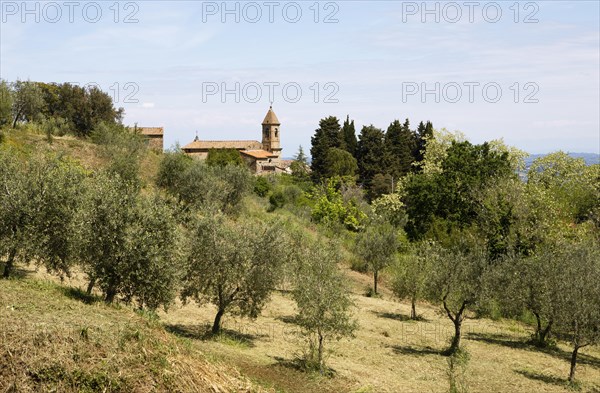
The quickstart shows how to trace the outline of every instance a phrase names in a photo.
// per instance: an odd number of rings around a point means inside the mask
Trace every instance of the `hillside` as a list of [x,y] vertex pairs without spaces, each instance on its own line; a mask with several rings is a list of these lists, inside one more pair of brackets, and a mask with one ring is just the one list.
[[191,392],[240,392],[261,391],[230,367],[211,363],[187,340],[175,337],[164,330],[158,321],[132,311],[127,307],[109,306],[75,288],[35,279],[21,278],[2,282],[0,286],[0,357],[0,392],[35,392],[46,391],[69,392],[103,392]]
[[[388,276],[384,270],[380,297],[367,297],[364,292],[372,282],[371,276],[350,270],[350,252],[347,244],[341,266],[349,283],[358,328],[353,337],[328,344],[327,362],[334,371],[331,377],[301,370],[296,361],[304,346],[294,319],[296,308],[286,283],[278,288],[257,320],[225,315],[223,322],[223,333],[217,337],[210,337],[210,325],[215,314],[214,306],[177,303],[166,311],[158,311],[158,316],[134,311],[133,306],[121,303],[107,305],[98,297],[85,295],[86,279],[76,268],[72,277],[61,280],[33,266],[18,265],[18,273],[13,279],[0,281],[0,391],[32,392],[36,391],[179,392],[233,392],[260,391],[295,392],[448,392],[451,378],[465,392],[568,392],[575,388],[568,384],[570,349],[566,341],[542,350],[530,345],[531,325],[513,320],[477,318],[471,313],[463,325],[463,345],[469,355],[467,361],[451,370],[447,357],[442,355],[453,333],[452,323],[437,307],[423,302],[417,304],[420,321],[410,321],[410,304],[395,300],[386,282]],[[43,135],[27,132],[8,133],[5,142],[23,151],[49,150],[70,156],[88,170],[106,164],[99,146],[73,137],[56,137],[50,145]],[[282,208],[267,214],[267,199],[251,195],[246,198],[242,213],[260,219],[274,216],[293,223],[312,235],[325,235],[307,219]],[[577,369],[578,390],[582,392],[600,392],[600,348],[591,346],[580,351]],[[148,151],[142,158],[142,176],[146,187],[151,187],[161,156]]]

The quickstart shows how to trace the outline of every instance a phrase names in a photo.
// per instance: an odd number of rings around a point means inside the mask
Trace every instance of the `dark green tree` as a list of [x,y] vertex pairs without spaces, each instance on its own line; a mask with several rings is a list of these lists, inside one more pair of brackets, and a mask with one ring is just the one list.
[[432,122],[428,121],[424,124],[421,120],[417,129],[416,136],[415,150],[413,154],[416,162],[422,162],[424,159],[424,154],[426,147],[426,143],[427,139],[433,137],[433,127]]
[[344,148],[349,152],[356,158],[357,142],[356,131],[355,129],[354,120],[350,121],[349,114],[344,122],[342,128],[342,135],[344,143]]
[[386,164],[384,134],[382,130],[371,125],[363,127],[360,134],[357,150],[357,154],[359,181],[367,191],[370,191],[373,178],[377,174],[386,172]]
[[223,167],[227,165],[232,165],[243,166],[244,164],[242,157],[238,150],[234,149],[210,149],[207,157],[206,162],[208,166],[216,166]]
[[334,115],[320,120],[319,126],[311,140],[312,147],[311,148],[311,160],[312,177],[313,181],[318,182],[326,178],[327,169],[327,165],[326,161],[328,152],[330,148],[343,148],[343,141],[339,121]]
[[448,230],[452,227],[465,227],[472,223],[477,216],[477,205],[476,201],[478,193],[492,183],[501,178],[516,176],[511,169],[508,154],[492,151],[487,143],[480,145],[473,145],[468,142],[453,142],[447,152],[447,156],[442,163],[442,173],[425,174],[421,173],[410,178],[406,186],[404,201],[407,207],[408,221],[406,228],[407,233],[412,240],[421,239],[436,223],[443,226]]
[[387,154],[389,161],[388,172],[396,181],[407,174],[412,171],[412,165],[415,160],[414,154],[417,142],[415,134],[409,129],[408,118],[403,126],[397,119],[391,123],[387,130],[385,137],[385,142]]
[[336,147],[328,149],[325,162],[326,164],[326,170],[325,174],[327,178],[338,176],[342,178],[354,181],[358,168],[356,159],[347,151]]

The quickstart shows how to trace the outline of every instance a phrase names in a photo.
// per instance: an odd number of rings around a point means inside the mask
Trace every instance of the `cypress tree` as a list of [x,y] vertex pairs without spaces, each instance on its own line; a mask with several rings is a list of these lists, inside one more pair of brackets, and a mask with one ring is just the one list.
[[357,142],[356,133],[354,124],[354,120],[350,121],[348,115],[346,120],[344,121],[342,129],[342,136],[346,150],[351,153],[356,158]]
[[416,147],[416,135],[410,130],[408,118],[403,126],[397,119],[391,123],[387,130],[385,137],[385,142],[388,158],[388,173],[395,179],[402,177],[411,171],[412,165],[415,159],[414,154]]
[[370,190],[372,181],[376,174],[381,174],[386,172],[385,148],[384,137],[384,131],[371,125],[362,127],[357,147],[357,158],[359,170],[359,182],[368,190]]
[[320,120],[319,124],[319,128],[315,130],[315,134],[311,139],[311,161],[312,177],[315,182],[319,181],[326,177],[327,171],[327,154],[330,148],[343,148],[344,143],[343,142],[339,121],[334,115]]
[[416,162],[422,162],[424,158],[424,154],[426,147],[426,142],[427,138],[433,137],[433,124],[429,121],[425,124],[421,121],[417,129],[416,136],[416,141],[414,155]]

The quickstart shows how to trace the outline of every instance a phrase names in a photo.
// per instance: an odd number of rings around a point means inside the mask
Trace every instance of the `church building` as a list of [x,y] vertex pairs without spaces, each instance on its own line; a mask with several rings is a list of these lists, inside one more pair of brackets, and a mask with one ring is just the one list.
[[185,153],[195,158],[202,159],[206,159],[210,149],[235,149],[239,151],[243,159],[254,173],[259,174],[278,173],[287,171],[281,158],[280,131],[280,123],[271,106],[262,123],[262,141],[250,140],[233,140],[229,141],[217,140],[200,140],[197,135],[193,141],[182,148]]

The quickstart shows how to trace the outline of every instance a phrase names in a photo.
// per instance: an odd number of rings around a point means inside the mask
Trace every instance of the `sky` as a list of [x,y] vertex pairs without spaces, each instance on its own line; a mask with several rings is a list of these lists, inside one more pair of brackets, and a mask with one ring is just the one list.
[[114,98],[116,106],[125,108],[125,125],[164,126],[166,147],[189,143],[197,133],[201,139],[261,139],[261,123],[271,103],[280,121],[283,155],[290,158],[301,144],[308,152],[311,138],[321,118],[331,116],[354,119],[358,133],[363,125],[373,125],[385,129],[393,120],[409,118],[414,129],[420,121],[432,121],[436,129],[461,130],[473,143],[502,138],[508,144],[536,154],[557,151],[600,153],[600,1],[496,1],[417,2],[405,1],[258,1],[254,2],[146,1],[0,1],[0,79],[95,84]]

